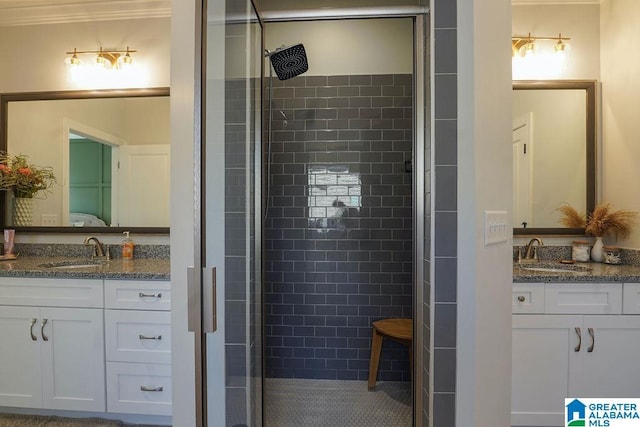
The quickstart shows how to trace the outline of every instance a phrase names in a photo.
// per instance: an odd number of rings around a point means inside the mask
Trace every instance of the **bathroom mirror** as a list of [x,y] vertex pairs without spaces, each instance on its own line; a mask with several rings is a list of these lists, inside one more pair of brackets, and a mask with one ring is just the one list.
[[513,213],[514,235],[584,235],[584,229],[568,228],[559,223],[560,215],[556,209],[564,204],[569,203],[579,211],[587,213],[594,209],[596,188],[595,180],[596,172],[595,154],[596,150],[595,123],[595,81],[514,81],[513,86]]
[[10,191],[0,192],[0,222],[4,228],[10,227],[22,232],[75,232],[120,233],[125,230],[137,233],[167,234],[169,230],[169,137],[169,88],[151,88],[146,89],[87,91],[73,91],[0,94],[0,149],[12,156],[25,154],[32,165],[52,168],[58,182],[46,194],[38,193],[33,202],[31,226],[17,226],[12,217],[13,196]]

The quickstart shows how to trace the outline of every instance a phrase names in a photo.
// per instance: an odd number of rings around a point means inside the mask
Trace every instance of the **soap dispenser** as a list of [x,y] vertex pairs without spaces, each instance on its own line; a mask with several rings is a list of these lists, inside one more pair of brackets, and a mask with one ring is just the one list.
[[129,260],[133,259],[134,246],[134,242],[133,241],[130,237],[130,233],[129,231],[125,231],[124,233],[123,231],[124,236],[125,236],[122,242],[122,258],[125,260]]

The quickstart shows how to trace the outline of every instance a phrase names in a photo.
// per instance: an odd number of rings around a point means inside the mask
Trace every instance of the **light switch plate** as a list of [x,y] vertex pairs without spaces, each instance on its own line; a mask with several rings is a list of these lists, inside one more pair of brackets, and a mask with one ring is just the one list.
[[59,226],[58,215],[56,214],[41,214],[41,225],[44,226]]
[[512,230],[508,227],[507,211],[485,211],[484,232],[484,244],[487,245],[496,244],[508,241],[510,231]]

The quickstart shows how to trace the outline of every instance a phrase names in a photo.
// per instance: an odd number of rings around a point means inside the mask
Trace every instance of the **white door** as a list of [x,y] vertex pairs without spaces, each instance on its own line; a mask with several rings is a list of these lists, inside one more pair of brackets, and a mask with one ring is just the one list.
[[532,192],[532,145],[533,139],[531,135],[532,129],[531,123],[532,121],[531,113],[513,119],[513,187],[514,191],[513,198],[513,221],[516,227],[533,227]]
[[585,316],[584,321],[585,346],[583,350],[583,375],[581,375],[581,388],[575,396],[584,397],[621,397],[637,396],[640,391],[640,369],[638,369],[638,356],[640,352],[640,316],[606,316]]
[[57,308],[41,308],[39,333],[42,347],[42,373],[43,407],[51,409],[79,410],[105,412],[104,340],[103,309]]
[[40,316],[39,309],[31,307],[14,307],[0,306],[0,336],[2,342],[0,346],[0,406],[23,407],[38,408],[42,406],[41,377],[40,348],[41,339],[39,334]]
[[564,418],[564,399],[572,393],[570,382],[572,378],[577,378],[582,347],[586,344],[577,333],[576,327],[582,332],[582,315],[512,315],[512,426],[561,426]]
[[157,227],[169,227],[169,205],[170,199],[168,189],[170,185],[170,148],[168,144],[152,145],[123,145],[118,148],[119,163],[117,183],[118,183],[117,212],[118,223],[128,226]]

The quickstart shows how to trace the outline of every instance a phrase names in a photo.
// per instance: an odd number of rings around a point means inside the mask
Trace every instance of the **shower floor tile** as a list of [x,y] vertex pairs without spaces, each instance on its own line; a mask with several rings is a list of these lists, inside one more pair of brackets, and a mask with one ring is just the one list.
[[265,427],[294,427],[307,426],[340,427],[410,427],[412,423],[411,385],[407,382],[378,382],[374,392],[367,391],[367,381],[287,379],[266,378],[264,387]]

